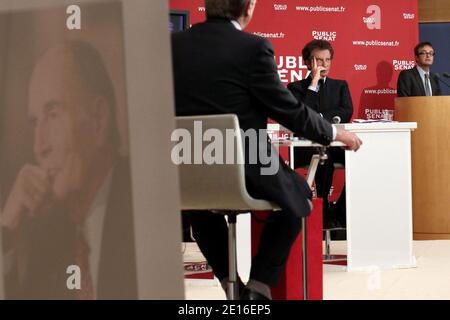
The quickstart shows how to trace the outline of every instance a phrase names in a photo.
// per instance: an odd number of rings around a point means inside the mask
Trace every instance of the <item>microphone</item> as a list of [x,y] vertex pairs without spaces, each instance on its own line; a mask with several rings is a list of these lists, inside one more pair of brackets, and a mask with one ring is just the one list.
[[332,123],[334,124],[338,124],[341,123],[341,118],[338,116],[334,116],[332,119]]
[[[441,79],[440,74],[436,73],[435,76],[436,74],[437,79],[447,86],[448,87],[450,88],[450,85],[445,81]],[[447,78],[450,78],[450,74],[448,73],[443,73],[443,76]]]

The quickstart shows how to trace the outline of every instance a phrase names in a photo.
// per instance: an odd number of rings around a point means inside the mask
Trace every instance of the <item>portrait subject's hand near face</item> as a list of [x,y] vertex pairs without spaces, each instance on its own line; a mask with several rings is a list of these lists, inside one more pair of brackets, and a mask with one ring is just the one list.
[[33,216],[35,212],[43,206],[51,197],[51,186],[49,180],[48,173],[43,169],[35,165],[27,164],[20,171],[16,179],[6,202],[1,219],[3,226],[13,230],[20,224],[20,221],[24,215],[28,215]]
[[313,56],[310,69],[311,69],[312,85],[316,86],[318,82],[323,76],[322,72],[326,70],[327,69],[323,66],[318,64],[317,59]]

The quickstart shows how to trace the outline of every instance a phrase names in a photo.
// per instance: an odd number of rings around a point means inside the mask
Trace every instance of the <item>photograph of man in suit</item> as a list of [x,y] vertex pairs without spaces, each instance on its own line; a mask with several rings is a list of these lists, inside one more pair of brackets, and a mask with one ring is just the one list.
[[[131,197],[130,169],[128,160],[118,154],[120,140],[117,128],[115,91],[107,69],[99,52],[89,43],[82,41],[70,41],[49,48],[37,61],[31,75],[28,93],[28,112],[34,135],[33,149],[34,159],[23,165],[16,178],[4,203],[1,219],[2,230],[4,234],[4,257],[6,267],[5,290],[7,298],[44,299],[97,299],[137,298],[134,236]],[[67,284],[69,266],[77,266],[81,271],[80,287],[72,288]]]
[[406,70],[400,72],[397,83],[397,97],[420,96],[437,96],[441,95],[441,91],[437,75],[431,72],[430,69],[433,63],[436,52],[430,42],[419,42],[414,49],[416,65],[414,68]]
[[[256,0],[205,0],[206,21],[195,25],[186,31],[173,34],[172,39],[176,110],[177,116],[216,114],[236,114],[241,128],[245,131],[251,129],[257,130],[266,129],[269,117],[295,132],[320,143],[327,145],[334,139],[344,142],[350,150],[357,150],[361,144],[360,139],[352,133],[337,129],[292,95],[283,85],[278,74],[272,45],[265,39],[243,31],[251,21],[256,4]],[[281,274],[284,269],[291,247],[298,235],[301,228],[301,217],[310,215],[312,193],[306,181],[287,166],[278,155],[279,169],[274,175],[261,175],[262,160],[255,164],[245,163],[245,173],[247,189],[253,197],[272,201],[281,207],[282,211],[270,215],[261,234],[258,251],[252,262],[249,281],[239,298],[253,300],[271,298],[270,287],[278,284]],[[223,216],[207,212],[194,212],[190,215],[194,237],[216,276],[221,282],[225,290],[228,275],[227,234],[227,225]],[[265,137],[263,143],[270,149],[270,141]],[[258,154],[257,150],[246,149],[246,157],[251,152]]]
[[[302,56],[310,72],[309,76],[305,79],[288,84],[288,88],[299,101],[302,101],[330,123],[348,123],[352,117],[353,111],[353,107],[352,100],[347,82],[343,80],[334,79],[329,77],[332,62],[334,55],[334,50],[332,46],[328,41],[322,40],[311,40],[302,50]],[[328,201],[328,197],[333,181],[334,163],[345,163],[345,155],[344,150],[337,148],[331,148],[327,150],[328,160],[318,167],[315,177],[317,196],[323,198],[323,207],[324,227],[328,228],[345,226],[345,189],[340,195],[335,207],[331,211]],[[308,148],[295,148],[294,152],[295,167],[300,167],[309,164],[311,157],[315,151]]]

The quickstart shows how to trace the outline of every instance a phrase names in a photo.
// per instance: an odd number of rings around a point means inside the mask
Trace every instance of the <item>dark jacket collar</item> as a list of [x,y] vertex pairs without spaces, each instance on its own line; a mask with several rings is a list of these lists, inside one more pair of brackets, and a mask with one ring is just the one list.
[[214,18],[207,18],[206,23],[231,23],[231,19],[226,18],[222,18],[216,17]]

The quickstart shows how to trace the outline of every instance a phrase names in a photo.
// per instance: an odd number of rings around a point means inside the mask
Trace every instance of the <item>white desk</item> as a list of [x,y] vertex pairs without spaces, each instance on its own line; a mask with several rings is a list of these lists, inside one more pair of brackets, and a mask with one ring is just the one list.
[[345,169],[346,182],[348,270],[355,270],[368,267],[391,268],[415,267],[415,260],[412,250],[412,194],[411,171],[411,131],[417,128],[417,123],[392,123],[347,124],[341,125],[346,129],[356,133],[363,141],[363,145],[358,152],[346,152]]
[[[347,270],[372,270],[376,268],[406,268],[415,266],[415,260],[412,250],[412,205],[411,170],[411,131],[418,127],[416,123],[404,123],[393,122],[383,123],[344,124],[339,125],[350,131],[354,132],[362,139],[363,144],[358,152],[347,151],[345,164],[347,216],[347,253],[348,257]],[[304,146],[304,141],[294,142],[289,146]],[[268,130],[276,130],[276,126],[270,125]]]

